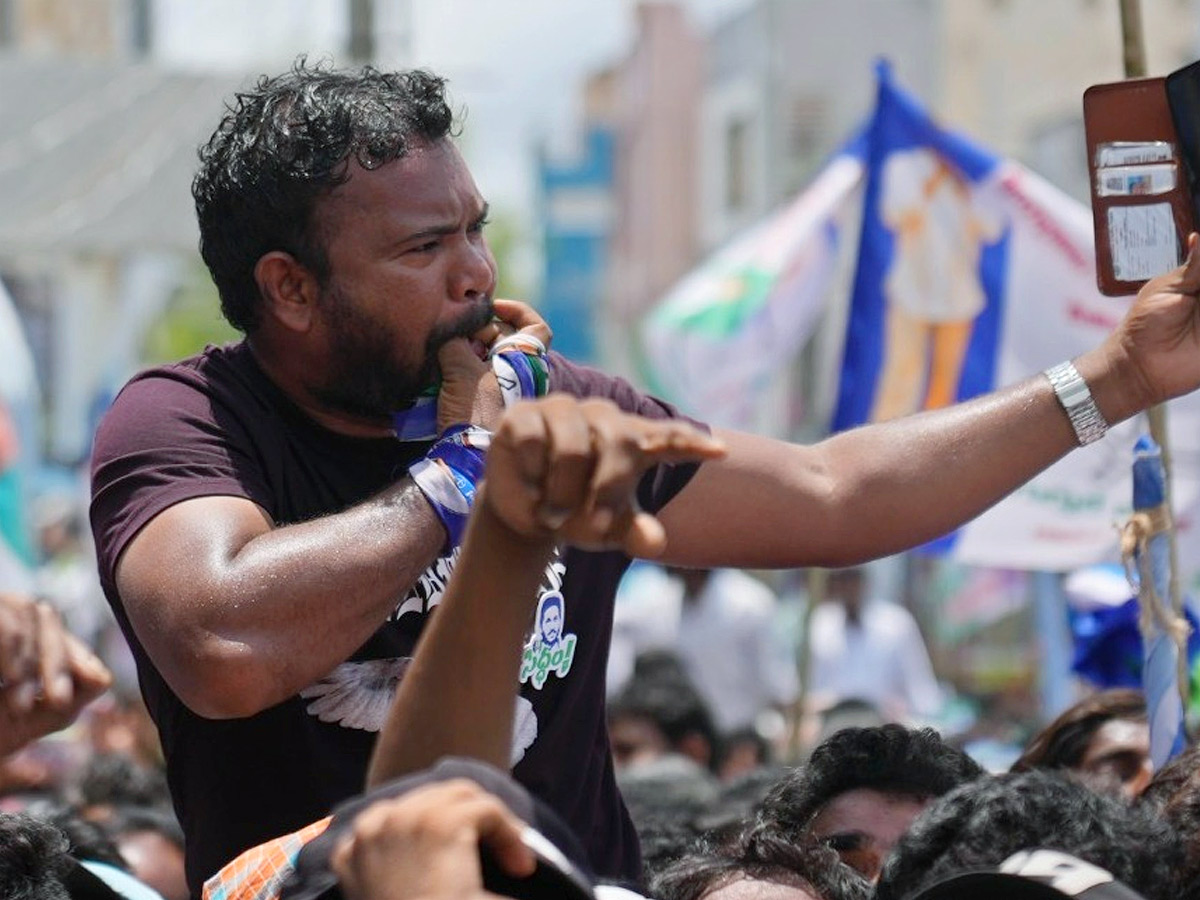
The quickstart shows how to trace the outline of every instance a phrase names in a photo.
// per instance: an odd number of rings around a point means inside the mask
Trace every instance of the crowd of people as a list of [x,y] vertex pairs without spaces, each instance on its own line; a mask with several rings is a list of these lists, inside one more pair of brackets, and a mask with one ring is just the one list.
[[[120,763],[100,752],[69,783],[20,786],[0,824],[0,880],[23,897],[383,898],[644,896],[693,900],[724,892],[820,898],[948,897],[1023,884],[1027,896],[1185,897],[1199,890],[1191,770],[1183,759],[1149,779],[1134,739],[1146,716],[1099,705],[1051,724],[1010,775],[989,774],[934,732],[889,723],[834,731],[795,769],[779,769],[751,726],[750,709],[785,705],[793,686],[771,673],[768,644],[752,643],[753,596],[726,610],[705,592],[730,569],[844,567],[923,543],[963,523],[1111,424],[1200,386],[1200,255],[1193,235],[1185,264],[1149,282],[1109,340],[1071,362],[975,401],[857,429],[805,446],[705,426],[623,381],[554,354],[548,324],[527,304],[495,298],[496,267],[484,236],[488,207],[452,140],[455,125],[442,80],[429,72],[340,71],[303,62],[234,96],[201,155],[193,188],[204,256],[225,315],[245,339],[133,377],[98,427],[91,464],[91,523],[100,585],[135,663],[139,692],[111,705],[144,712],[157,734],[156,752]],[[109,688],[111,676],[45,602],[12,596],[0,608],[0,690],[6,751],[64,725]],[[607,702],[615,590],[631,559],[659,558],[680,577],[673,642],[691,661],[662,652],[635,657],[619,693]],[[879,608],[849,600],[822,624],[818,670],[839,655],[879,697],[885,716],[932,702],[920,666],[878,643]],[[758,665],[761,697],[729,696],[728,684]],[[112,745],[145,746],[136,724],[120,739],[117,716],[101,731]]]

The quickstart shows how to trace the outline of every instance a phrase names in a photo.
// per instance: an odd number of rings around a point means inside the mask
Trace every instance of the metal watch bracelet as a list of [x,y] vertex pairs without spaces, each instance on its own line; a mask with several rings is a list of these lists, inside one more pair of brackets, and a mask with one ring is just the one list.
[[1043,372],[1049,380],[1061,405],[1066,413],[1075,432],[1079,445],[1084,446],[1097,441],[1105,435],[1109,426],[1098,408],[1086,383],[1073,364],[1067,360]]

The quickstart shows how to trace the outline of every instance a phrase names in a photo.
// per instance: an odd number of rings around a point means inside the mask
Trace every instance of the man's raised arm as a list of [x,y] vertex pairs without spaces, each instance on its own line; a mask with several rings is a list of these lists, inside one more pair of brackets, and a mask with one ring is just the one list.
[[[1019,384],[958,405],[845,432],[808,447],[748,435],[717,432],[730,451],[724,460],[703,466],[692,481],[659,515],[670,537],[667,558],[676,563],[754,567],[840,566],[904,550],[949,532],[984,511],[1079,444],[1079,437],[1048,377],[1039,374]],[[1111,425],[1200,386],[1200,257],[1194,233],[1189,240],[1189,258],[1182,266],[1147,283],[1122,323],[1103,344],[1073,361],[1104,421]]]
[[[193,712],[212,719],[249,716],[289,698],[347,659],[374,633],[445,545],[448,532],[412,477],[404,476],[363,503],[308,521],[280,526],[259,505],[244,497],[213,495],[183,500],[155,515],[130,541],[117,563],[116,578],[121,600],[140,641],[171,688]],[[492,426],[504,409],[490,367],[477,359],[466,340],[449,341],[439,353],[443,378],[438,414]],[[510,325],[548,342],[550,335],[545,323],[524,304],[498,303]]]

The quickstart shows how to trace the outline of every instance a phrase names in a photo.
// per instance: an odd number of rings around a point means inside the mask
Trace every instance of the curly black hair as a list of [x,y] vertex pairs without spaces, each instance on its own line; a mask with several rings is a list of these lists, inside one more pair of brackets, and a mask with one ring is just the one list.
[[819,744],[805,765],[784,776],[768,793],[759,811],[759,819],[795,835],[804,833],[820,810],[834,798],[851,790],[867,788],[887,793],[933,798],[985,774],[984,769],[964,752],[947,743],[932,728],[909,729],[893,722],[882,726],[841,729]]
[[71,864],[68,855],[70,847],[67,837],[57,828],[50,824],[24,815],[0,814],[0,885],[7,900],[69,900],[69,894],[63,883]]
[[262,76],[252,90],[237,93],[212,137],[199,149],[200,167],[192,185],[200,232],[200,251],[218,289],[223,314],[234,327],[249,334],[258,324],[260,295],[252,273],[259,258],[273,250],[287,251],[324,282],[328,275],[328,262],[320,235],[315,233],[313,213],[318,198],[347,180],[351,158],[369,170],[406,155],[414,144],[434,142],[453,135],[454,117],[446,98],[445,80],[426,71],[384,72],[369,66],[356,70],[339,70],[300,58],[289,72],[274,77]]
[[856,872],[842,862],[835,851],[812,840],[798,841],[764,826],[747,832],[738,845],[721,852],[698,849],[681,857],[654,877],[650,885],[650,895],[661,900],[698,900],[740,879],[778,884],[799,888],[822,900],[868,900],[871,886]]
[[1102,867],[1150,900],[1172,900],[1179,896],[1179,874],[1183,868],[1183,850],[1169,823],[1145,808],[1133,807],[1119,798],[1097,794],[1083,784],[1058,772],[1038,769],[977,780],[940,797],[916,819],[891,852],[876,888],[875,900],[901,900],[935,882],[962,871],[995,867],[1019,850],[1054,849]]

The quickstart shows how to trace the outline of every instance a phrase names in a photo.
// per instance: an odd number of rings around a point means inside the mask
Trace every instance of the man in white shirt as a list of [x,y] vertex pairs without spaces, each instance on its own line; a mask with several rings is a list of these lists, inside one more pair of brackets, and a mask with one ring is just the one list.
[[861,699],[872,703],[886,720],[905,721],[932,716],[939,710],[942,698],[922,636],[912,615],[900,605],[866,595],[866,571],[857,567],[831,571],[828,582],[828,600],[814,609],[809,629],[811,702],[819,710],[845,699]]
[[645,568],[631,574],[618,600],[609,675],[610,694],[628,679],[635,654],[651,649],[668,649],[677,653],[687,673],[711,710],[718,728],[723,734],[754,726],[758,713],[790,704],[798,694],[794,652],[776,623],[777,601],[774,593],[759,580],[737,569]]

